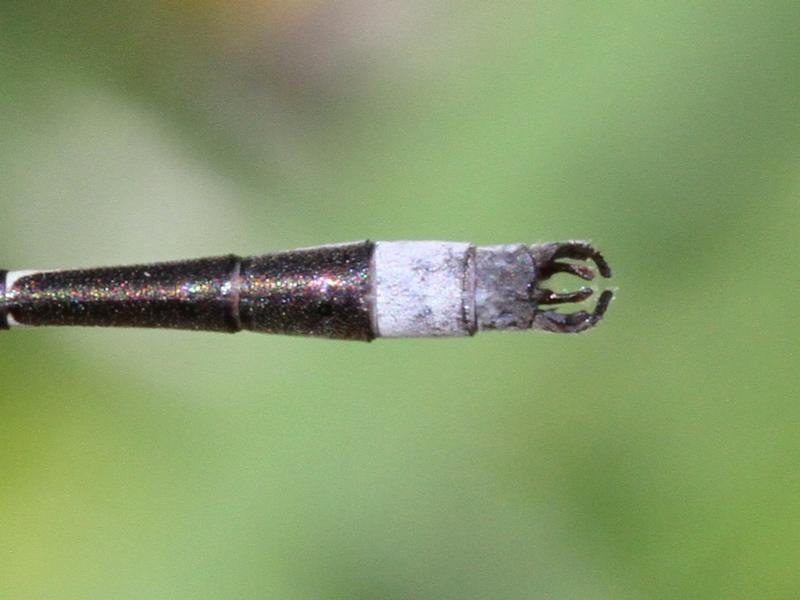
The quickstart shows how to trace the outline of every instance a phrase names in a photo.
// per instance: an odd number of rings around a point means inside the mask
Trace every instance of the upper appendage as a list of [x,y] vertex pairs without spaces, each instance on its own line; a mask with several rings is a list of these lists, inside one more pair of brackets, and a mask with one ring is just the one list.
[[558,312],[551,307],[562,304],[573,304],[582,302],[594,295],[594,289],[585,286],[572,292],[558,293],[544,286],[546,281],[558,273],[568,273],[586,281],[592,281],[598,272],[604,278],[611,278],[611,269],[599,251],[588,243],[583,241],[561,241],[530,246],[530,252],[536,267],[536,276],[530,285],[530,297],[535,306],[532,328],[557,333],[579,333],[595,326],[603,317],[613,297],[612,290],[606,290],[601,293],[592,311],[580,310],[570,313]]

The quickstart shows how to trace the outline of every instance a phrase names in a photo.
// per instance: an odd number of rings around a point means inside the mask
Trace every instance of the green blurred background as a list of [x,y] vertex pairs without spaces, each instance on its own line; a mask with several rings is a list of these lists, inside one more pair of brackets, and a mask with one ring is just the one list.
[[0,9],[0,248],[3,268],[71,267],[185,258],[231,252],[250,254],[353,239],[456,239],[485,244],[587,237],[603,249],[614,269],[618,296],[602,325],[587,335],[485,334],[472,339],[376,341],[372,345],[244,334],[58,329],[5,333],[0,339],[0,598],[141,599],[800,598],[800,421],[797,301],[800,211],[800,2],[548,2],[176,0],[6,2]]

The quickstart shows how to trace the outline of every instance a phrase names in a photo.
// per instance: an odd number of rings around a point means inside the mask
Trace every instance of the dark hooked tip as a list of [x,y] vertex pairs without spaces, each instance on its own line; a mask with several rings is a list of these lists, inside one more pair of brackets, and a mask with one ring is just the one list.
[[540,307],[550,305],[582,302],[593,295],[593,290],[585,286],[574,292],[557,293],[540,285],[557,273],[568,273],[587,281],[593,280],[596,274],[590,265],[559,261],[559,259],[592,261],[600,275],[606,278],[611,277],[611,269],[599,251],[585,241],[565,241],[534,245],[530,249],[537,271],[537,277],[531,287],[531,300],[536,304],[532,327],[546,331],[561,333],[579,333],[595,326],[603,317],[613,297],[613,292],[606,290],[601,294],[593,311],[589,312],[582,310],[567,314]]

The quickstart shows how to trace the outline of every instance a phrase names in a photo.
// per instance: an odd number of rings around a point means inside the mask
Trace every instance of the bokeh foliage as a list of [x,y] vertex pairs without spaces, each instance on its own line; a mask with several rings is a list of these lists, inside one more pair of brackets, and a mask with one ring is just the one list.
[[0,244],[4,268],[75,266],[265,251],[353,239],[460,239],[486,243],[591,237],[614,265],[618,295],[601,327],[586,336],[482,335],[470,340],[411,340],[358,344],[263,336],[69,329],[0,334],[0,596],[11,598],[454,598],[797,598],[800,593],[800,420],[796,301],[800,202],[800,5],[796,2],[411,2],[88,1],[6,2],[0,10]]

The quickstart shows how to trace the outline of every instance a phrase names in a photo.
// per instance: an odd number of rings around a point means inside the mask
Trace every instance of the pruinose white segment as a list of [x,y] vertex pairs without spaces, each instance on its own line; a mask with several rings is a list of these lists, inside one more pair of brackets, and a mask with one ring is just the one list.
[[390,242],[378,241],[373,256],[375,327],[377,337],[395,337],[465,336],[474,332],[474,261],[471,257],[475,249],[470,243],[429,241],[402,241]]

